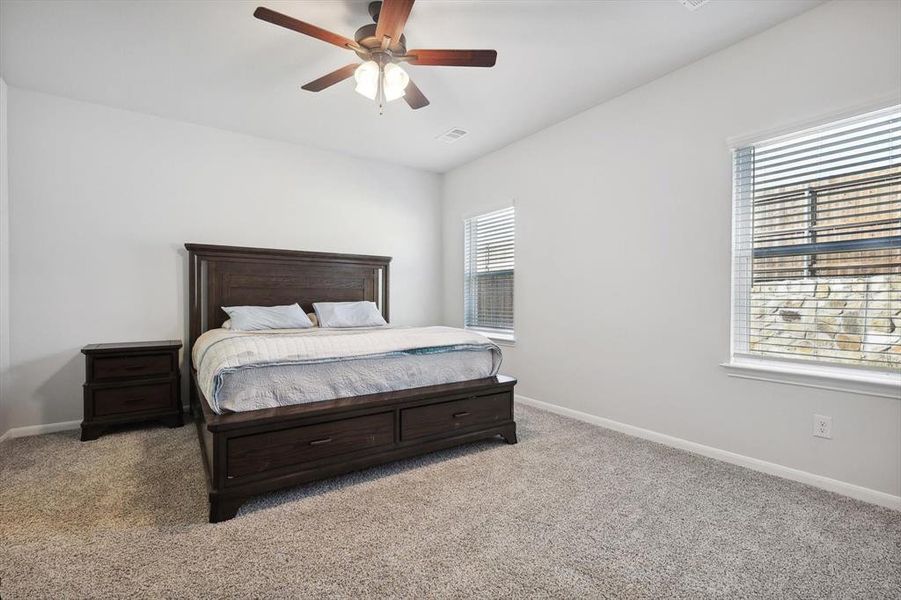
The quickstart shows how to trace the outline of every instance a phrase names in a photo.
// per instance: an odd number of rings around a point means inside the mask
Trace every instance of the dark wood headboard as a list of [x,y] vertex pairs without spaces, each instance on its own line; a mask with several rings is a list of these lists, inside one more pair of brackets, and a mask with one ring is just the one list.
[[189,328],[190,344],[187,349],[189,355],[198,337],[207,330],[219,327],[228,317],[220,307],[242,305],[270,306],[297,303],[307,312],[312,312],[312,302],[332,302],[369,300],[377,303],[385,319],[389,321],[389,271],[390,257],[254,248],[186,243],[189,261]]

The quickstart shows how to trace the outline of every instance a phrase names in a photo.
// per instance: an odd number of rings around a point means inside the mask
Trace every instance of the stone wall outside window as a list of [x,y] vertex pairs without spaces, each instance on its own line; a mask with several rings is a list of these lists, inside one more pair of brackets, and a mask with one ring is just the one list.
[[885,368],[901,368],[901,275],[880,275],[867,277],[813,278],[772,281],[753,285],[751,292],[750,349],[751,353],[786,358],[815,359],[821,361],[861,364]]

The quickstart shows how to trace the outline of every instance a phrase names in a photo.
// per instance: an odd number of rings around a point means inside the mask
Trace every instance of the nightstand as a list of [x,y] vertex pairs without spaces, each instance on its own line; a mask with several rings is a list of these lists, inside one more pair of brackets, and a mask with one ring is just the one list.
[[171,428],[183,425],[180,386],[179,353],[182,344],[179,340],[86,345],[81,351],[86,356],[86,380],[84,386],[84,419],[81,425],[81,441],[94,440],[110,426],[149,420],[161,420]]

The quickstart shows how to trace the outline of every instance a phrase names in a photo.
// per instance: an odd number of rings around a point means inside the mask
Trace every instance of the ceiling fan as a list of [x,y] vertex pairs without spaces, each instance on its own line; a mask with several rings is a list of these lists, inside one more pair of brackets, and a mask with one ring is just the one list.
[[318,92],[353,76],[356,82],[356,92],[378,102],[381,115],[384,104],[402,97],[413,110],[427,106],[429,102],[399,63],[426,66],[452,66],[491,67],[495,65],[497,54],[496,50],[465,50],[421,49],[407,50],[403,30],[415,0],[383,0],[369,3],[369,13],[375,22],[359,28],[351,39],[264,7],[258,7],[253,14],[257,18],[353,51],[363,61],[349,64],[302,86],[304,90]]

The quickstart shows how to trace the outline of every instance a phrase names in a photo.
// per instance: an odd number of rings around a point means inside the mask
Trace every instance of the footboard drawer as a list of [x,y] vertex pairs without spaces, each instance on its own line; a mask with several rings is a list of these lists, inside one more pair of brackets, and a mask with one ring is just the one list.
[[512,396],[509,392],[482,396],[476,396],[460,400],[401,410],[401,439],[409,440],[442,433],[451,433],[455,430],[512,420]]
[[394,414],[387,412],[325,423],[266,432],[229,439],[227,449],[227,475],[229,479],[288,466],[317,461],[379,446],[392,444],[394,439]]

